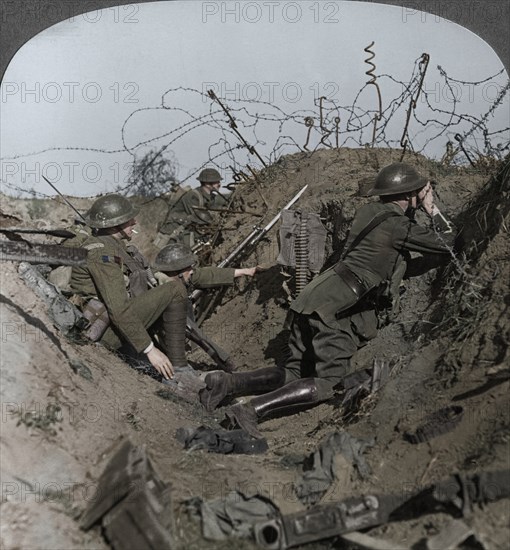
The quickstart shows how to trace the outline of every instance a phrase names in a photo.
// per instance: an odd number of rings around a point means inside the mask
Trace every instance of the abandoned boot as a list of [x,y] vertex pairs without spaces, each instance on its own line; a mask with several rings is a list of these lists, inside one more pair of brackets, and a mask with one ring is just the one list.
[[331,383],[319,378],[306,378],[293,381],[271,392],[252,398],[248,404],[237,404],[229,408],[226,412],[226,425],[230,430],[240,426],[254,437],[261,438],[262,436],[257,428],[258,421],[270,413],[287,413],[296,412],[300,408],[316,405],[331,398],[334,394]]
[[255,410],[250,403],[244,404],[239,403],[229,408],[226,412],[226,427],[229,429],[235,429],[239,427],[247,432],[253,437],[259,439],[263,438],[262,434],[258,431],[257,427],[258,419]]
[[200,394],[200,398],[201,402],[207,411],[211,412],[227,397],[237,397],[250,394],[271,391],[283,385],[285,378],[285,373],[283,369],[273,367],[257,369],[253,371],[228,373],[221,371],[212,372],[206,375],[205,379],[206,387]]

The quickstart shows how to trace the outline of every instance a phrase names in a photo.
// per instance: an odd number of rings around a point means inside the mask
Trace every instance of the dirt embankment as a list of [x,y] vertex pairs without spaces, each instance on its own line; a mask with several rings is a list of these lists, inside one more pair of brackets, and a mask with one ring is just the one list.
[[[464,230],[464,252],[449,267],[409,281],[402,297],[402,315],[354,358],[359,368],[371,366],[374,356],[392,361],[391,379],[378,394],[365,400],[357,413],[346,418],[342,411],[329,404],[286,418],[274,419],[260,425],[271,449],[265,455],[253,457],[184,452],[174,438],[176,428],[217,422],[223,411],[207,418],[199,407],[158,397],[159,383],[129,367],[119,358],[96,345],[78,345],[64,339],[52,325],[42,302],[19,280],[16,263],[1,263],[2,352],[1,357],[2,435],[2,548],[106,548],[98,529],[85,534],[78,529],[76,519],[95,493],[97,479],[118,440],[128,437],[136,444],[146,444],[161,477],[173,483],[178,538],[183,548],[221,548],[200,538],[199,526],[188,522],[179,503],[192,496],[215,498],[233,489],[267,494],[286,512],[302,509],[290,487],[299,475],[298,469],[282,465],[284,455],[310,453],[321,439],[334,430],[346,429],[355,436],[376,436],[376,445],[365,453],[373,474],[364,482],[349,468],[326,498],[337,499],[364,492],[397,492],[440,479],[455,471],[475,471],[508,467],[509,422],[508,418],[509,256],[508,234],[509,186],[508,167],[491,178],[486,174],[462,169],[447,169],[420,156],[409,160],[420,170],[436,179],[439,206]],[[383,165],[399,160],[399,151],[342,149],[287,156],[260,174],[259,183],[241,184],[233,206],[265,213],[264,224],[306,183],[310,186],[295,208],[319,213],[328,231],[327,255],[337,254],[356,209],[367,200],[359,195]],[[239,282],[236,291],[228,291],[204,325],[206,332],[230,352],[241,370],[280,363],[285,353],[283,324],[294,283],[291,270],[277,267],[277,232],[274,228],[243,264],[268,264],[274,266],[251,282]],[[61,202],[2,200],[3,225],[57,226],[74,217]],[[418,425],[426,414],[451,403],[464,406],[463,422],[452,432],[415,447],[402,439],[404,429]],[[507,524],[508,501],[501,501],[476,512],[470,522],[490,548],[505,548],[510,534]],[[381,527],[370,533],[409,546],[444,527],[449,517],[437,513],[418,520]],[[249,233],[259,217],[238,215],[224,220],[221,241],[213,252],[211,261],[218,262]],[[151,256],[150,242],[165,205],[160,199],[141,204],[140,224],[143,230],[136,238],[141,249]],[[190,351],[190,362],[199,368],[212,368],[211,362],[201,351]],[[91,379],[80,377],[77,360],[90,369]],[[78,198],[76,206],[84,211],[92,201]]]

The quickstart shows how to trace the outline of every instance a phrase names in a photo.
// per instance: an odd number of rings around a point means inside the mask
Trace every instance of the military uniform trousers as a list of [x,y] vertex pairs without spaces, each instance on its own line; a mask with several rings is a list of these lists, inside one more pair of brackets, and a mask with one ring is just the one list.
[[376,313],[373,309],[369,309],[339,318],[326,324],[317,313],[305,314],[290,311],[288,321],[290,332],[289,342],[290,356],[285,366],[286,377],[285,384],[300,378],[317,377],[327,380],[335,385],[354,370],[350,361],[355,352],[364,346],[376,336],[378,322]]
[[[167,307],[174,301],[179,302],[183,301],[183,293],[179,286],[171,283],[165,283],[146,292],[134,298],[130,299],[130,313],[139,319],[146,329],[154,325],[158,319],[162,316]],[[119,349],[123,343],[115,328],[110,325],[100,340],[107,348],[114,350]]]

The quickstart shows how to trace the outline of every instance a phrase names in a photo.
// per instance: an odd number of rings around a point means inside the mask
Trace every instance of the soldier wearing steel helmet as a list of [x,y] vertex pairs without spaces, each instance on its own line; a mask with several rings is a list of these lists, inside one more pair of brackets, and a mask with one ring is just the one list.
[[191,189],[182,195],[169,210],[165,219],[158,229],[158,235],[154,244],[159,248],[172,242],[181,242],[192,248],[201,241],[205,242],[210,235],[213,216],[209,209],[224,208],[227,202],[223,195],[219,192],[222,178],[218,171],[212,168],[207,168],[201,171],[197,179],[200,183],[200,188]]
[[[385,167],[379,172],[374,187],[369,191],[368,196],[379,196],[380,200],[362,206],[355,215],[341,260],[309,283],[291,304],[287,323],[290,330],[289,346],[291,354],[284,369],[270,368],[243,373],[210,373],[206,378],[207,387],[201,394],[202,403],[211,411],[227,396],[251,395],[255,392],[268,392],[253,399],[245,405],[233,405],[228,414],[229,418],[255,435],[259,435],[256,424],[264,415],[289,406],[312,405],[330,398],[334,388],[340,387],[347,376],[354,374],[350,361],[355,352],[376,336],[388,305],[395,306],[399,293],[399,288],[410,259],[410,253],[449,255],[455,236],[452,226],[442,215],[435,204],[431,183],[412,167],[403,163],[396,163]],[[420,206],[431,219],[432,228],[421,227],[414,219],[414,212]]]
[[[197,267],[198,258],[187,245],[180,243],[173,243],[164,247],[157,255],[152,267],[160,284],[172,282],[185,288],[186,295],[190,293],[191,289],[206,289],[221,286],[232,286],[235,279],[242,276],[253,277],[260,268],[259,267],[239,268]],[[171,337],[173,350],[178,359],[179,364],[186,363],[185,354],[185,324],[174,329]]]
[[[111,349],[117,349],[127,342],[137,353],[145,353],[149,361],[164,378],[172,378],[174,366],[179,366],[180,357],[172,347],[172,334],[175,328],[185,324],[187,311],[187,293],[182,285],[166,284],[146,291],[147,285],[143,280],[143,270],[127,251],[127,244],[132,236],[138,211],[126,197],[112,193],[96,200],[89,211],[86,220],[87,224],[94,229],[94,234],[85,240],[81,246],[88,250],[87,264],[83,267],[73,266],[70,285],[74,294],[73,300],[85,313],[91,304],[101,303],[105,311],[95,310],[99,320],[106,311],[109,324],[105,323],[105,332],[98,335],[102,343]],[[161,319],[166,337],[163,343],[166,354],[156,347],[147,329],[159,319]]]

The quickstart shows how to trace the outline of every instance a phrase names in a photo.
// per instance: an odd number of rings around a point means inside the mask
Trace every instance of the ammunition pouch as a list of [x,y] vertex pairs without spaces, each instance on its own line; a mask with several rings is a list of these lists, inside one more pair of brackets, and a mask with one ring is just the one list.
[[169,241],[169,235],[161,232],[162,231],[159,231],[153,241],[153,244],[156,248],[160,249],[167,245]]
[[95,342],[99,341],[104,334],[110,323],[109,315],[105,306],[101,301],[95,298],[91,298],[82,309],[84,317],[89,321],[90,325],[84,333],[85,335],[90,341]]
[[353,272],[342,262],[338,262],[333,268],[336,274],[339,275],[342,279],[358,298],[361,299],[369,290],[366,286],[357,275]]

